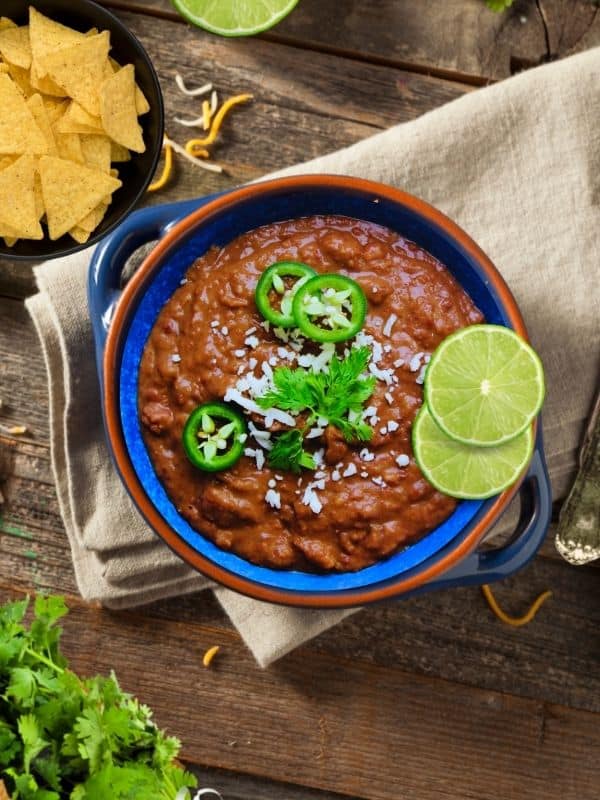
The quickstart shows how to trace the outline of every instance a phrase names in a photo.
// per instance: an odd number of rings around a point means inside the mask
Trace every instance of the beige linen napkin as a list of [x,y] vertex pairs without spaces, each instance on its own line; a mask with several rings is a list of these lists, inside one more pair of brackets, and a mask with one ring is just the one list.
[[[403,124],[344,150],[279,173],[327,172],[365,177],[397,186],[428,200],[464,227],[492,258],[514,291],[547,372],[548,394],[543,414],[546,449],[555,498],[564,496],[573,478],[579,443],[592,400],[598,365],[600,293],[598,281],[600,214],[600,132],[596,114],[600,95],[600,49],[527,72],[495,86],[471,93],[410,123]],[[53,464],[61,509],[72,551],[78,585],[82,595],[116,609],[207,587],[205,579],[189,570],[149,531],[133,507],[112,468],[104,445],[90,325],[86,314],[85,283],[89,252],[43,265],[36,271],[40,293],[27,302],[43,345],[49,378]],[[219,600],[262,666],[267,664],[351,613],[287,609],[260,603],[220,588],[216,590]]]

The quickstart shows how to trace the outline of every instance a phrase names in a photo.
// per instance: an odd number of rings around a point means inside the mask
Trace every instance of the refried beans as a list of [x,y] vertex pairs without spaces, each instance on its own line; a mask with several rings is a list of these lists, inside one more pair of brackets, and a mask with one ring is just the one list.
[[[221,547],[257,564],[282,569],[354,571],[376,562],[428,533],[452,513],[457,501],[436,491],[424,478],[411,456],[411,425],[422,400],[423,374],[429,357],[439,343],[456,329],[484,321],[481,313],[443,265],[421,247],[380,225],[340,216],[313,216],[267,225],[243,235],[224,247],[214,246],[191,266],[180,286],[161,311],[146,344],[139,372],[139,407],[146,445],[157,474],[178,510],[193,527]],[[303,470],[300,475],[270,470],[260,443],[249,433],[244,456],[229,470],[208,474],[191,466],[180,442],[187,417],[199,404],[220,399],[248,372],[260,377],[280,365],[297,367],[298,341],[286,342],[289,334],[266,326],[255,305],[254,294],[259,275],[273,262],[302,261],[318,272],[337,272],[358,281],[368,299],[368,310],[360,341],[371,341],[379,356],[373,370],[378,380],[365,412],[375,434],[369,443],[348,444],[335,427],[328,426],[321,437],[306,440],[306,448],[317,456],[317,471]],[[265,499],[270,489],[277,494],[279,509]],[[336,347],[340,355],[353,342],[343,342]],[[264,428],[265,418],[255,417],[254,425]],[[318,504],[307,502],[307,495],[317,495]],[[276,421],[270,430],[283,430]]]

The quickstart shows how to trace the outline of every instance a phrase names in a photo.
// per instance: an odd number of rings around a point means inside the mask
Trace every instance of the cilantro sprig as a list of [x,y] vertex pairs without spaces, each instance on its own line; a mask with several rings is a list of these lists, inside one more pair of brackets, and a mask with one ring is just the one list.
[[347,442],[368,441],[372,438],[373,430],[361,417],[364,404],[373,393],[376,381],[374,376],[364,376],[370,357],[370,348],[354,346],[345,358],[333,356],[326,371],[318,372],[303,368],[277,367],[273,373],[273,388],[255,400],[264,409],[275,407],[296,414],[306,411],[310,412],[303,429],[296,428],[278,436],[268,457],[269,465],[274,468],[299,472],[301,468],[315,469],[314,458],[302,448],[305,434],[316,421],[322,419],[339,429]]
[[24,621],[29,600],[13,602],[0,606],[0,776],[12,800],[145,800],[175,800],[179,790],[197,786],[196,778],[174,762],[181,746],[177,739],[168,736],[153,723],[151,710],[120,688],[115,675],[82,679],[72,672],[59,649],[61,630],[57,623],[68,611],[62,597],[36,597],[34,608],[34,619],[28,628]]

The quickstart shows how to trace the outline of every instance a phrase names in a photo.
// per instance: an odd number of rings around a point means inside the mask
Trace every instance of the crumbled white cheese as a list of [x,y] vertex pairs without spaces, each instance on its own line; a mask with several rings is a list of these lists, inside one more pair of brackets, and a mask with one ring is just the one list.
[[375,455],[366,448],[364,448],[360,451],[359,456],[362,461],[369,462],[374,460],[375,459]]
[[248,346],[254,349],[255,348],[259,345],[259,340],[256,336],[252,335],[245,338],[244,343]]
[[425,362],[421,368],[419,374],[416,379],[416,383],[419,384],[423,384],[425,379],[425,374],[427,369],[427,365]]
[[322,509],[322,504],[313,488],[310,484],[305,490],[304,495],[303,493],[302,503],[307,506],[315,513],[319,513]]
[[222,335],[226,336],[229,334],[229,330],[227,326],[222,326],[221,331]]
[[372,361],[369,365],[369,370],[378,380],[382,380],[389,386],[393,381],[393,374],[391,369],[382,370],[378,369]]
[[249,359],[248,363],[248,367],[250,371],[253,371],[257,365],[257,363],[258,363],[256,358],[253,357]]
[[361,471],[360,475],[361,475],[362,478],[368,478],[369,474],[367,471]]
[[315,466],[320,467],[318,466],[323,466],[324,460],[324,452],[325,452],[323,448],[322,448],[318,450],[313,454],[314,463],[315,461]]
[[171,357],[172,362],[175,363],[179,363],[181,360],[181,356],[178,354],[173,354]]
[[323,435],[325,429],[317,426],[310,429],[306,435],[307,439],[317,438]]
[[234,356],[237,358],[242,358],[245,356],[246,352],[244,349],[236,349],[234,352]]
[[323,471],[316,471],[314,477],[318,479],[325,478],[327,475],[327,473]]
[[254,326],[245,331],[245,335],[248,336],[256,332],[257,328]]
[[273,479],[269,479],[268,483],[268,487],[272,489],[274,489],[276,486],[277,485],[275,480]]
[[411,372],[418,372],[421,366],[421,360],[424,354],[425,353],[419,352],[413,356],[409,364],[409,368]]
[[212,320],[210,324],[211,328],[215,328],[219,326],[219,321],[217,320]]
[[398,318],[396,314],[392,313],[387,319],[383,329],[383,333],[387,338],[391,335],[394,325]]
[[382,428],[380,430],[381,435],[387,435],[388,430],[387,426],[382,426]]
[[386,400],[389,405],[392,405],[393,401],[393,397],[390,392],[386,392],[384,396]]
[[397,456],[395,460],[398,466],[402,468],[408,466],[410,462],[410,458],[406,455],[402,454]]
[[341,478],[341,474],[339,470],[338,469],[334,469],[331,474],[331,479],[335,482],[339,481]]
[[182,278],[184,279],[180,280],[179,284],[182,286],[186,284],[187,284],[188,280],[186,278]]
[[389,344],[384,344],[383,349],[384,353],[386,353],[386,354],[392,351],[392,346]]
[[247,367],[243,364],[242,364],[238,367],[237,371],[237,375],[242,375],[244,372],[246,368]]
[[376,476],[371,479],[373,483],[381,487],[385,487],[386,485],[385,481],[380,476]]
[[264,362],[261,364],[261,368],[264,375],[270,380],[273,378],[273,371],[271,366],[268,362]]
[[261,471],[265,463],[265,458],[264,454],[262,450],[257,450],[255,456],[257,469]]
[[376,407],[374,406],[368,406],[362,413],[362,418],[366,420],[376,415]]
[[405,361],[404,360],[399,358],[400,359],[396,359],[393,363],[393,365],[395,368],[399,368],[404,365]]
[[344,478],[345,477],[350,477],[356,474],[358,470],[357,469],[356,465],[352,463],[350,463],[346,468],[343,473]]
[[390,420],[387,425],[388,430],[389,432],[393,432],[399,429],[399,424],[394,420]]
[[283,476],[278,474],[275,474],[274,476],[277,481],[281,481],[283,480]]
[[265,495],[265,500],[272,508],[281,509],[281,502],[280,493],[270,488]]
[[277,359],[273,356],[271,356],[268,362],[271,367],[273,367],[277,366]]
[[273,421],[278,421],[285,425],[295,426],[295,419],[289,414],[276,408],[263,409],[253,400],[245,396],[237,389],[233,388],[229,388],[225,394],[224,399],[225,402],[235,402],[246,410],[260,415],[266,418],[267,416]]
[[271,434],[269,431],[260,429],[250,420],[248,422],[248,427],[253,437],[262,448],[266,450],[271,450],[273,446],[271,440]]

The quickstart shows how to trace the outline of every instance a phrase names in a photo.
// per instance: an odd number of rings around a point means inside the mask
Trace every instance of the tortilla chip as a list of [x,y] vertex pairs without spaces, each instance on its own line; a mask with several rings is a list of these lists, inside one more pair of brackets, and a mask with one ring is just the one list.
[[47,153],[51,155],[57,155],[57,146],[51,126],[42,97],[36,93],[29,98],[26,103],[32,114],[38,126],[43,134],[47,144]]
[[86,243],[90,237],[91,233],[84,230],[77,226],[76,226],[69,231],[70,236],[77,242],[80,244]]
[[4,169],[14,163],[20,156],[6,155],[4,156],[0,156],[0,171]]
[[30,5],[29,14],[30,38],[33,61],[37,62],[39,78],[44,77],[47,73],[44,62],[45,55],[54,53],[62,48],[71,46],[84,39],[84,34],[61,24],[45,16]]
[[[138,84],[136,83],[135,91],[136,95],[136,108],[138,116],[145,114],[150,110],[150,105],[147,99]],[[117,72],[121,69],[121,65],[111,57],[109,57],[110,66],[113,72]],[[110,77],[110,73],[109,71],[106,77]]]
[[126,162],[131,160],[131,155],[128,149],[111,140],[111,162],[118,162],[116,163]]
[[8,69],[8,73],[26,99],[37,91],[32,86],[30,80],[30,71],[13,64],[7,64]]
[[42,75],[39,70],[38,63],[33,59],[29,76],[30,83],[34,90],[38,91],[46,95],[63,98],[67,96],[66,91],[55,83],[50,77]]
[[104,82],[101,87],[100,96],[101,115],[102,123],[108,135],[115,141],[130,150],[140,153],[146,151],[141,127],[138,122],[135,101],[134,65],[127,65]]
[[73,228],[105,199],[122,186],[121,182],[97,170],[78,165],[70,161],[45,155],[40,159],[39,167],[50,238],[56,240]]
[[11,248],[17,243],[18,239],[17,237],[10,237],[4,236],[3,239],[7,247]]
[[83,157],[86,164],[91,167],[98,169],[106,174],[110,174],[111,162],[111,144],[110,140],[107,136],[82,134],[80,140]]
[[18,26],[12,20],[6,17],[2,16],[0,19],[0,31],[11,28],[15,28]]
[[0,72],[9,74],[9,68],[8,64],[1,62],[0,63]]
[[41,179],[38,167],[36,164],[34,180],[34,195],[36,214],[38,220],[41,220],[45,213],[45,208],[41,183]]
[[65,113],[61,118],[58,130],[64,133],[74,133],[85,134],[93,133],[104,134],[105,132],[99,117],[94,117],[87,112],[79,103],[72,101],[69,105]]
[[0,154],[19,154],[23,153],[44,154],[48,152],[47,142],[28,107],[22,94],[8,75],[0,73]]
[[[26,154],[20,158],[0,173],[0,235],[15,235],[20,238],[43,239],[43,233],[36,210],[34,188],[35,178],[34,155]],[[6,225],[10,230],[3,229]]]
[[66,134],[60,133],[55,125],[53,129],[54,136],[56,141],[58,157],[83,165],[85,162],[81,147],[81,141],[79,135],[70,133]]
[[62,117],[68,108],[70,101],[56,97],[44,96],[42,98],[50,124],[53,125]]
[[23,27],[7,28],[0,32],[0,52],[5,61],[16,65],[24,69],[29,69],[31,65],[32,55],[28,25]]
[[100,116],[100,104],[98,92],[105,74],[105,67],[110,47],[110,35],[108,31],[104,31],[96,36],[86,37],[79,43],[45,56],[44,63],[48,76],[60,86],[89,113],[94,116]]
[[91,233],[99,226],[103,219],[109,206],[111,198],[109,197],[107,202],[102,202],[78,223],[77,227],[84,231]]

